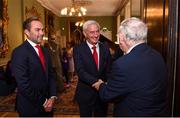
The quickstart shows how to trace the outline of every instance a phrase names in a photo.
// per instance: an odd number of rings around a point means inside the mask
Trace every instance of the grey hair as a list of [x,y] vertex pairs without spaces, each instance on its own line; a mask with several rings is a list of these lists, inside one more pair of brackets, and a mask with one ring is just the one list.
[[133,18],[124,19],[126,20],[122,21],[120,27],[119,25],[118,33],[123,33],[126,37],[127,39],[135,41],[140,41],[147,42],[147,34],[148,30],[146,24],[138,18],[132,17]]
[[88,26],[93,25],[91,24],[95,24],[100,30],[100,26],[98,22],[94,20],[90,20],[86,21],[83,25],[83,31],[87,30]]

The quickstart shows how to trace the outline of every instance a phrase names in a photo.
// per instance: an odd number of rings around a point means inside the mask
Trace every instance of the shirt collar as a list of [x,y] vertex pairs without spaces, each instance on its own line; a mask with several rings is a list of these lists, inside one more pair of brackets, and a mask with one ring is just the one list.
[[34,46],[39,45],[35,43],[28,39],[27,40],[30,44],[31,46],[36,47]]
[[144,42],[140,42],[136,44],[129,48],[127,52],[124,54],[126,54],[130,53],[133,48],[142,43]]
[[[87,40],[86,42],[90,49],[93,49],[91,48],[95,45],[90,44]],[[94,46],[96,46],[97,49],[99,47],[99,43],[98,43]]]

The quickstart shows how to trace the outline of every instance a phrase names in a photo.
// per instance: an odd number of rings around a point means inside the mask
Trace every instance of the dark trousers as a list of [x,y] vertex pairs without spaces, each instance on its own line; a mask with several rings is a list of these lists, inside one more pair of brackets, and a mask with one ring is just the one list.
[[44,112],[46,111],[42,110],[38,112],[27,112],[29,113],[25,112],[27,113],[20,111],[17,110],[18,114],[19,112],[19,117],[53,117],[53,111],[49,112]]
[[108,104],[103,102],[102,102],[95,104],[91,106],[89,106],[86,104],[81,104],[80,102],[79,107],[80,113],[80,117],[106,117],[107,116]]

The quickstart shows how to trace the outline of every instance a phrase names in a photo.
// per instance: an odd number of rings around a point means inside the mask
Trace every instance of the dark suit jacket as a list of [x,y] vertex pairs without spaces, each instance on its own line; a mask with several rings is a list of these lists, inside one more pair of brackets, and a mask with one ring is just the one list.
[[18,90],[17,93],[17,109],[20,114],[24,116],[41,116],[40,114],[42,113],[43,109],[43,103],[45,102],[46,98],[48,98],[52,96],[56,96],[56,86],[55,82],[54,73],[51,66],[51,61],[49,56],[45,48],[42,48],[44,55],[45,59],[46,71],[44,71],[39,57],[33,48],[29,43],[30,42],[26,41],[25,42],[14,50],[12,56],[12,71],[15,76],[17,83]]
[[109,74],[108,77],[107,85],[105,84],[101,84],[100,89],[100,97],[104,100],[112,100],[114,103],[114,116],[164,116],[166,113],[166,96],[167,80],[167,76],[166,67],[164,62],[163,59],[160,54],[151,48],[146,44],[141,44],[133,48],[130,53],[121,57],[115,61],[112,65],[112,69]]
[[93,105],[95,102],[97,98],[99,98],[98,92],[92,86],[92,84],[100,79],[102,79],[105,81],[106,81],[105,76],[107,71],[108,71],[111,60],[111,58],[109,50],[104,44],[100,43],[99,44],[100,53],[99,66],[99,71],[97,68],[91,51],[86,42],[84,42],[78,46],[74,47],[73,51],[75,65],[75,69],[79,77],[79,78],[75,95],[75,99],[76,99],[78,103],[80,103],[88,105]]

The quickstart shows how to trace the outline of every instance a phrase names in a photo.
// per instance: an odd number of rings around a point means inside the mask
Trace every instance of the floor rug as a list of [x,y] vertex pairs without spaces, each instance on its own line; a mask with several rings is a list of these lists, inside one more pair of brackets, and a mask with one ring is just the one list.
[[[78,79],[74,79],[71,83],[69,87],[65,89],[62,93],[58,95],[59,98],[58,99],[54,109],[55,113],[67,115],[78,115],[79,113],[79,109],[77,104],[74,100],[74,93],[76,88],[77,80]],[[15,110],[15,104],[16,96],[16,92],[13,93],[7,96],[0,96],[0,112],[16,111]],[[110,106],[108,110],[108,113],[109,115],[112,114],[112,106],[110,103]]]
[[[67,88],[65,88],[64,92],[58,95],[59,97],[56,103],[54,110],[56,112],[60,112],[62,114],[79,114],[79,110],[77,105],[74,101],[73,99],[74,97],[74,93],[76,86],[77,80],[76,80],[72,82],[71,82],[70,86]],[[12,92],[14,93],[7,95],[9,96],[0,96],[0,112],[9,111],[15,111],[15,106],[16,96],[16,92]]]

